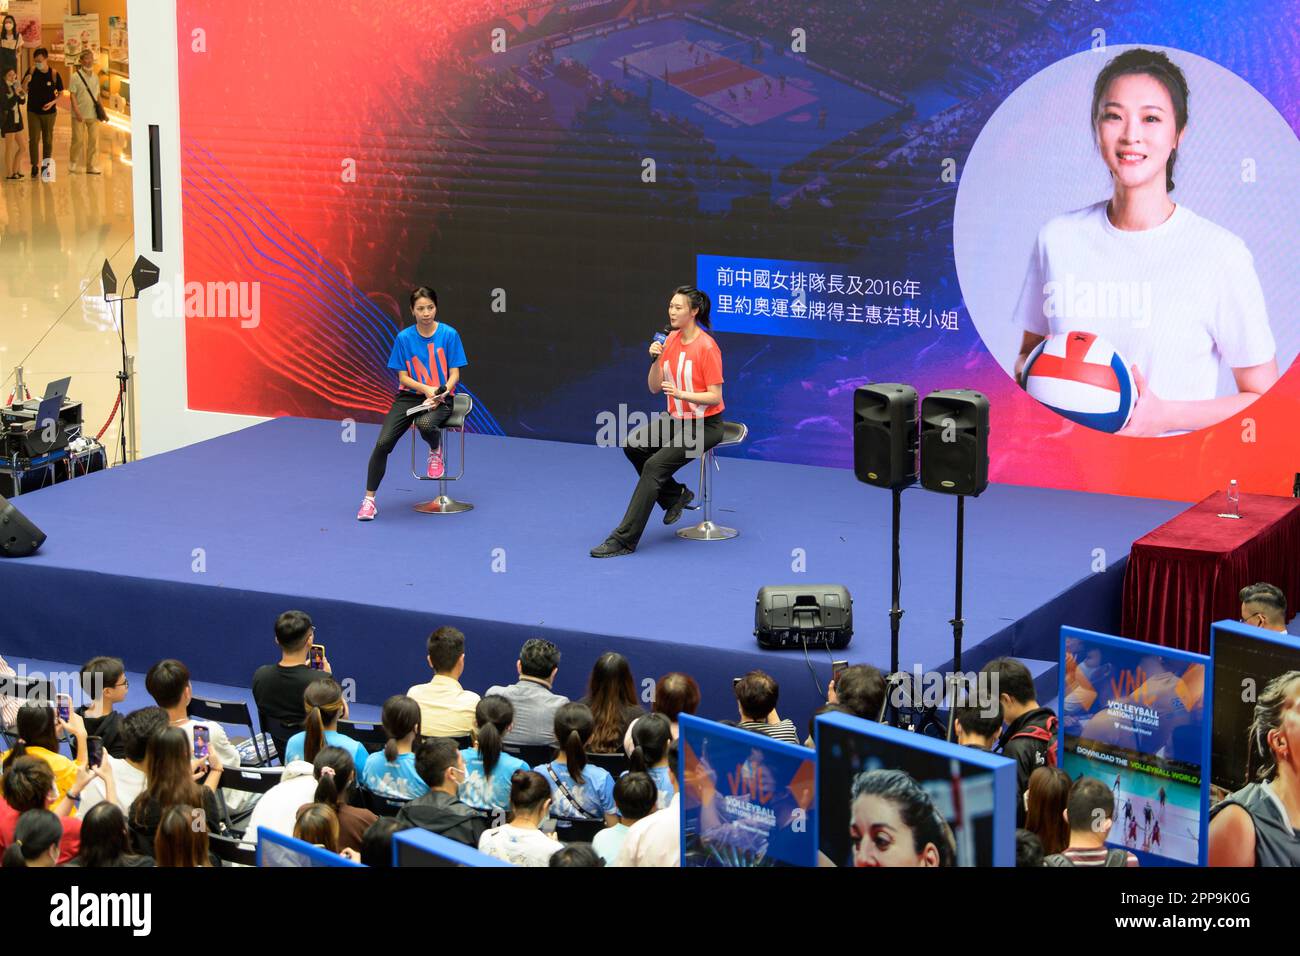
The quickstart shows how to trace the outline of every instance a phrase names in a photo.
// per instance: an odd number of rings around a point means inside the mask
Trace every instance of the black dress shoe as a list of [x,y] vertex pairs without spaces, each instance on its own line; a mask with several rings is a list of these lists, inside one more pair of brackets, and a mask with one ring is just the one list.
[[692,501],[694,497],[693,493],[688,488],[684,488],[684,490],[673,505],[664,512],[663,523],[666,525],[671,525],[678,521],[687,505]]
[[625,555],[633,553],[634,549],[628,547],[611,535],[600,545],[590,551],[590,555],[595,558],[606,558]]

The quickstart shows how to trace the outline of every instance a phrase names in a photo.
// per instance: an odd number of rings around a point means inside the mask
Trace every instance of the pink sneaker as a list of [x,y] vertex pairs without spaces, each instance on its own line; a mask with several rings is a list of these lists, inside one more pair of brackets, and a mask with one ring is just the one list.
[[357,520],[362,521],[369,521],[374,519],[377,514],[377,510],[374,499],[369,497],[365,497],[359,510],[357,516]]
[[427,476],[432,479],[441,479],[444,473],[444,464],[441,449],[430,452],[428,458]]

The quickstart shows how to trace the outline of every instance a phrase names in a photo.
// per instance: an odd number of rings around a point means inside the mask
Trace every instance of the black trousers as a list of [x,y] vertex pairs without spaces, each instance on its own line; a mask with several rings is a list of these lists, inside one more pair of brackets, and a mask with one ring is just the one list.
[[689,461],[696,462],[703,453],[717,444],[723,436],[723,423],[721,414],[697,419],[676,419],[664,412],[648,424],[629,433],[624,448],[625,454],[637,470],[639,479],[622,522],[611,534],[628,548],[635,548],[656,503],[667,510],[679,497],[686,487],[673,477],[674,473]]
[[413,423],[432,451],[437,451],[440,445],[441,429],[452,413],[451,400],[444,401],[427,412],[410,416],[406,414],[407,410],[425,401],[425,395],[401,389],[396,396],[383,424],[375,446],[369,459],[366,489],[373,491],[378,489],[386,471],[387,459],[399,441]]

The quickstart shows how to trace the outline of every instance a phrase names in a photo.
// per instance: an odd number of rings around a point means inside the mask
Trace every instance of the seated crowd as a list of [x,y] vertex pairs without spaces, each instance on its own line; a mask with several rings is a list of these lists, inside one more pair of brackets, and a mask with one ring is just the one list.
[[[188,715],[193,693],[188,669],[178,660],[161,660],[149,670],[145,684],[156,705],[120,713],[128,685],[121,660],[96,656],[80,672],[87,703],[62,718],[47,701],[6,708],[13,748],[0,755],[0,846],[4,866],[221,866],[224,846],[251,846],[260,827],[287,834],[368,865],[390,866],[393,833],[419,827],[514,864],[530,866],[674,866],[679,864],[678,716],[696,713],[701,689],[689,675],[669,672],[657,681],[649,712],[642,707],[628,659],[609,651],[594,663],[583,699],[573,701],[553,691],[561,653],[549,640],[530,639],[519,650],[515,683],[490,686],[483,697],[463,687],[465,636],[453,627],[439,627],[426,640],[432,678],[384,701],[379,728],[365,738],[349,721],[348,698],[323,654],[312,654],[315,629],[307,613],[288,610],[274,625],[282,660],[257,669],[251,686],[264,737],[233,743],[222,724]],[[1017,762],[1017,852],[1019,865],[1134,866],[1134,854],[1104,846],[1114,810],[1110,788],[1088,777],[1073,782],[1055,763],[1056,714],[1037,703],[1031,673],[1019,661],[999,657],[983,669],[997,677],[997,707],[954,706],[952,739],[963,745],[1000,752]],[[837,671],[803,741],[794,722],[779,715],[777,680],[756,670],[734,681],[736,728],[811,747],[816,715],[837,711],[879,721],[886,707],[887,681],[877,668],[860,663]],[[223,784],[223,770],[253,764],[267,751],[281,756],[282,767],[262,767],[275,778],[259,794]],[[102,760],[90,766],[88,740],[102,742]],[[72,756],[60,753],[60,738],[67,738]],[[207,754],[195,758],[196,735]]]

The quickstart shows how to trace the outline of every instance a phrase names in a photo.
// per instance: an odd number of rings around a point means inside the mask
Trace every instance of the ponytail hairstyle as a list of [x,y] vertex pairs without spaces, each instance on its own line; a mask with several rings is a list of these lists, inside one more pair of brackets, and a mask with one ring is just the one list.
[[582,772],[587,763],[586,752],[586,745],[592,734],[594,727],[594,720],[591,709],[587,705],[576,702],[571,702],[560,707],[556,712],[554,720],[554,733],[558,743],[566,758],[566,765],[569,773],[574,782],[580,784],[585,782]]
[[338,853],[340,849],[338,816],[333,806],[318,802],[305,804],[298,809],[296,816],[293,836],[308,843],[321,846],[333,853]]
[[514,707],[508,699],[499,695],[490,695],[481,699],[475,710],[475,728],[472,734],[473,741],[483,763],[484,777],[490,777],[500,758],[503,736],[514,721]]
[[59,748],[55,721],[56,709],[47,702],[28,702],[19,709],[15,724],[18,739],[3,763],[3,770],[7,771],[15,760],[24,756],[30,747],[39,747],[57,753]]
[[331,677],[323,677],[311,682],[304,694],[304,706],[306,713],[305,728],[304,759],[313,761],[325,745],[324,731],[334,727],[346,706],[341,686]]
[[674,295],[683,295],[688,301],[690,309],[696,312],[695,319],[696,323],[706,330],[710,330],[710,322],[709,317],[711,306],[711,301],[708,295],[694,286],[689,284],[680,286],[674,290]]
[[386,762],[393,763],[398,758],[398,741],[414,731],[418,739],[420,731],[421,712],[418,702],[406,695],[393,695],[383,705],[381,721],[388,738],[383,751]]
[[54,813],[44,808],[25,811],[18,819],[12,841],[5,851],[0,866],[7,868],[26,867],[30,861],[38,858],[54,847],[60,847],[63,836],[62,823]]
[[162,867],[198,868],[210,866],[208,827],[193,825],[203,810],[188,805],[177,804],[164,808],[154,840],[155,866]]
[[510,800],[510,808],[516,815],[522,812],[530,816],[534,815],[551,795],[550,785],[542,775],[534,771],[521,769],[514,772],[511,777]]
[[37,809],[46,809],[51,791],[55,789],[55,779],[52,767],[41,758],[28,756],[15,759],[1,780],[4,799],[13,810],[20,814]]
[[630,769],[635,772],[646,772],[664,759],[667,754],[669,745],[672,741],[671,722],[668,717],[661,713],[653,713],[637,719],[632,729],[632,737],[634,748],[630,760]]
[[1288,691],[1295,681],[1300,680],[1300,669],[1283,673],[1269,682],[1256,700],[1252,721],[1248,729],[1248,749],[1246,773],[1247,782],[1252,776],[1260,782],[1270,782],[1278,773],[1277,756],[1269,739],[1270,733],[1282,726],[1288,705]]
[[314,776],[319,780],[314,796],[316,802],[338,807],[346,803],[348,795],[355,779],[355,766],[351,753],[341,748],[326,745],[314,759]]
[[[1092,121],[1095,136],[1099,118],[1098,111],[1110,83],[1120,76],[1137,74],[1151,76],[1165,87],[1173,107],[1176,133],[1181,133],[1188,124],[1189,87],[1182,70],[1162,52],[1143,48],[1134,48],[1119,54],[1104,66],[1095,81],[1092,104]],[[1175,188],[1173,173],[1177,157],[1177,149],[1173,148],[1166,164],[1166,190],[1171,193]]]

